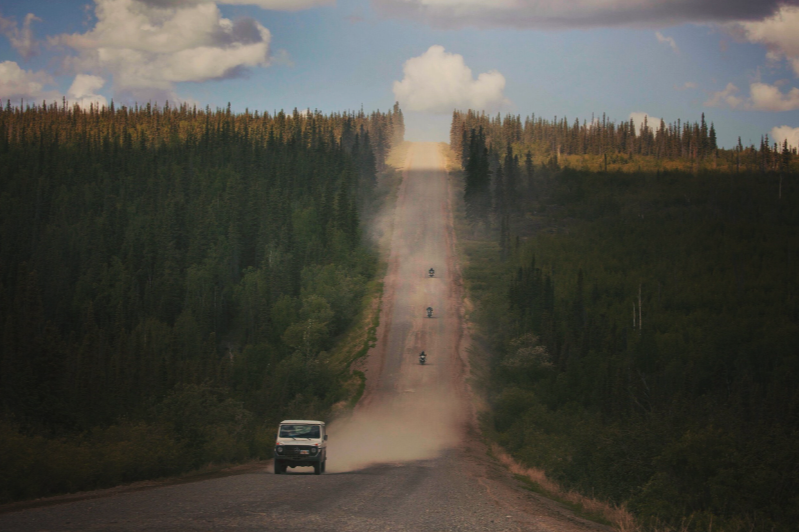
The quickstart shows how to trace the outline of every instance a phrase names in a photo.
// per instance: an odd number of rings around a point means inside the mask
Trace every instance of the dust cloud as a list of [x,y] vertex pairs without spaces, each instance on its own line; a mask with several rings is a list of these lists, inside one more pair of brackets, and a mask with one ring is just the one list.
[[[385,209],[375,218],[376,234],[384,236],[381,247],[388,259],[378,345],[370,353],[364,368],[367,378],[367,388],[363,399],[350,417],[333,421],[329,428],[327,469],[331,472],[353,471],[380,463],[401,463],[435,458],[443,451],[461,443],[466,420],[461,366],[457,352],[459,333],[459,295],[451,288],[452,250],[446,236],[447,177],[437,143],[413,144],[404,158],[403,179],[397,191],[396,206]],[[417,356],[422,349],[429,353],[428,364],[420,366]],[[424,310],[428,306],[434,307],[437,319],[427,319]],[[426,272],[433,265],[437,271],[432,279]]]
[[375,212],[369,214],[368,218],[365,220],[367,229],[364,235],[373,246],[385,253],[388,246],[388,240],[391,236],[394,222],[394,212],[389,205],[382,205],[380,209]]
[[368,241],[384,254],[388,254],[390,250],[390,240],[394,224],[395,213],[393,203],[401,179],[398,174],[406,172],[410,164],[409,152],[409,143],[402,143],[399,147],[395,147],[390,154],[387,163],[395,169],[377,180],[376,195],[377,200],[367,207],[363,220],[365,231],[364,235]]
[[380,463],[398,463],[435,458],[447,449],[456,446],[462,437],[464,418],[460,400],[452,394],[437,392],[426,392],[418,395],[415,390],[406,390],[402,398],[381,404],[368,406],[355,412],[351,417],[333,422],[329,427],[328,458],[328,472],[343,472],[356,470]]

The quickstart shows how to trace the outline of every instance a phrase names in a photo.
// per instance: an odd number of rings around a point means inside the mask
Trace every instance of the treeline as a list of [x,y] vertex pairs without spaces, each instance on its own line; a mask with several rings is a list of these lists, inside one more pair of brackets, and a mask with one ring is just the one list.
[[777,170],[785,164],[784,158],[796,153],[797,147],[788,146],[786,139],[781,146],[771,142],[766,134],[758,146],[752,145],[744,147],[739,136],[737,146],[732,149],[719,149],[714,124],[707,124],[703,113],[700,122],[688,123],[680,120],[667,124],[662,118],[658,124],[650,124],[647,117],[638,129],[632,119],[618,123],[608,119],[605,115],[589,122],[576,120],[571,124],[566,117],[549,120],[533,115],[525,117],[510,115],[493,117],[470,110],[466,112],[454,111],[450,133],[450,144],[456,156],[465,162],[473,131],[482,133],[486,146],[501,155],[509,145],[523,155],[529,152],[532,157],[556,162],[565,165],[561,157],[590,155],[604,157],[604,163],[626,162],[637,156],[650,156],[656,159],[685,159],[691,161],[711,160],[714,165],[724,165],[737,171],[746,169]]
[[[386,113],[235,113],[225,110],[147,106],[82,110],[59,105],[13,108],[9,105],[0,112],[0,356],[0,440],[20,453],[25,441],[54,441],[96,434],[124,424],[124,432],[141,422],[172,445],[157,444],[181,457],[161,471],[173,472],[175,462],[190,468],[219,457],[210,448],[241,458],[258,454],[257,434],[286,414],[322,414],[342,393],[339,375],[331,375],[320,355],[355,317],[376,265],[376,254],[361,238],[361,216],[374,197],[375,184],[391,146],[402,141],[405,126],[398,106]],[[35,494],[35,488],[20,488],[9,475],[0,488],[0,500]],[[1,452],[0,469],[18,471],[10,464],[21,457]],[[140,464],[149,473],[125,473],[125,478],[152,474],[159,467]]]
[[799,369],[799,280],[796,276],[799,240],[799,187],[791,170],[790,149],[775,171],[746,167],[736,173],[725,170],[590,171],[518,154],[518,143],[498,153],[478,126],[464,151],[464,196],[469,224],[485,228],[465,242],[470,264],[464,273],[478,307],[476,317],[492,356],[490,388],[492,409],[489,429],[522,463],[541,468],[564,486],[618,504],[626,504],[646,529],[791,531],[799,518],[795,496],[799,491]]

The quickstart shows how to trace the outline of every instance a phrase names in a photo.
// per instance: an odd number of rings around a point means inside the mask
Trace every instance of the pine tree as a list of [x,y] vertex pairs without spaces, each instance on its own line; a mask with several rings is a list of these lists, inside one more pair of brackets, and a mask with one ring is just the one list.
[[490,209],[491,203],[489,160],[488,149],[486,148],[482,128],[477,131],[472,130],[469,143],[469,153],[466,160],[464,200],[467,207],[467,214],[472,221],[485,220]]
[[740,172],[740,163],[741,153],[743,152],[743,148],[741,140],[741,139],[740,135],[738,138],[738,142],[736,150],[736,172]]
[[704,113],[702,113],[701,118],[700,124],[699,135],[698,147],[699,157],[704,158],[708,154],[710,146],[708,135],[708,128],[705,119]]
[[509,200],[507,190],[507,181],[501,164],[497,164],[496,169],[493,173],[494,191],[494,211],[496,215],[503,218],[508,213],[509,207]]
[[711,153],[715,154],[718,149],[716,133],[715,128],[713,123],[711,123],[709,135],[708,147]]
[[505,192],[507,199],[508,208],[513,212],[519,211],[519,194],[518,179],[519,175],[518,158],[514,156],[511,146],[509,144],[506,149],[506,153],[503,161],[505,186]]
[[789,148],[788,143],[786,138],[783,142],[781,154],[781,169],[786,172],[790,172],[790,166],[792,158],[792,154]]
[[500,257],[503,262],[509,259],[511,246],[510,225],[510,216],[507,212],[500,215]]

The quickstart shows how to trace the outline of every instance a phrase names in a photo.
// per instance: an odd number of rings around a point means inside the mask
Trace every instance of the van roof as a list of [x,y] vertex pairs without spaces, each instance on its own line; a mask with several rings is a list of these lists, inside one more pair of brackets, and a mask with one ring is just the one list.
[[283,424],[308,424],[325,425],[325,422],[321,421],[309,420],[285,420],[280,423]]

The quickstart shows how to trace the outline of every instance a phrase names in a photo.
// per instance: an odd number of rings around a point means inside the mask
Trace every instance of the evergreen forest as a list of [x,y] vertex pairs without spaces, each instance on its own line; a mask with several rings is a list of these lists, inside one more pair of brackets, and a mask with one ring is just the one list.
[[363,222],[378,201],[376,183],[391,171],[385,164],[389,150],[403,141],[403,115],[398,106],[385,113],[249,112],[182,106],[70,107],[64,103],[0,108],[0,502],[101,486],[183,472],[211,463],[226,463],[271,456],[275,424],[286,416],[324,416],[334,403],[347,400],[349,372],[328,363],[325,354],[359,314],[378,268],[377,253],[364,237]]
[[464,272],[477,326],[476,340],[487,354],[489,411],[483,429],[524,465],[540,469],[562,486],[630,510],[644,530],[790,531],[799,523],[799,192],[795,147],[773,145],[765,136],[759,146],[719,149],[714,126],[705,122],[634,126],[601,119],[586,123],[509,116],[493,118],[471,111],[454,113],[451,134],[452,157],[459,164],[464,205],[459,230],[466,263]]

